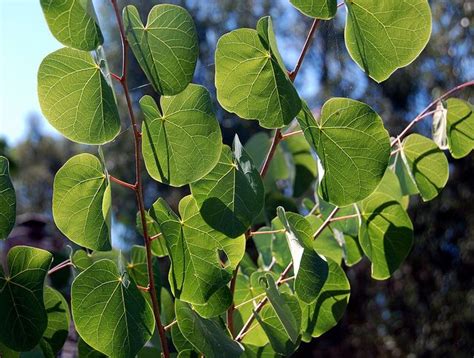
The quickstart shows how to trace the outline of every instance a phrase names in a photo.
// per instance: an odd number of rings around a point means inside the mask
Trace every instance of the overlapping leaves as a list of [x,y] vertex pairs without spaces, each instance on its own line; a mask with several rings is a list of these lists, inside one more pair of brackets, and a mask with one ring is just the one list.
[[220,103],[227,111],[235,113],[241,118],[250,119],[257,119],[263,128],[279,128],[289,123],[299,111],[301,107],[300,99],[287,74],[277,48],[271,20],[267,18],[262,18],[257,25],[257,30],[249,29],[241,29],[235,30],[221,37],[217,45],[216,54],[216,77],[217,97]]

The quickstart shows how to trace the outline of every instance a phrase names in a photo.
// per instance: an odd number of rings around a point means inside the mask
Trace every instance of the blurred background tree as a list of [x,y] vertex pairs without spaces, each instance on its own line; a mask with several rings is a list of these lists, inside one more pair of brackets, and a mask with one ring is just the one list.
[[[382,282],[371,280],[368,260],[347,270],[352,286],[351,299],[345,316],[339,325],[325,335],[302,347],[297,355],[302,357],[389,356],[449,356],[472,357],[474,353],[474,278],[474,155],[454,162],[450,157],[450,179],[447,186],[438,198],[428,203],[412,199],[409,212],[415,227],[415,244],[411,253],[399,271],[390,280]],[[388,81],[378,85],[365,76],[349,57],[344,46],[343,30],[345,10],[341,8],[336,19],[322,24],[296,83],[301,94],[316,111],[329,97],[340,96],[361,100],[372,106],[381,114],[390,133],[396,134],[433,98],[457,84],[474,78],[473,28],[474,0],[432,0],[431,4],[433,13],[433,35],[427,48],[413,64],[395,73]],[[36,246],[54,246],[64,257],[66,240],[54,227],[51,214],[52,185],[56,171],[75,153],[91,149],[45,134],[41,125],[42,119],[38,113],[30,118],[26,139],[10,147],[0,138],[0,155],[6,155],[12,162],[12,170],[18,197],[18,226],[12,237],[11,246],[22,242],[31,232],[24,233],[24,225],[33,225],[34,220],[44,221]],[[289,69],[294,67],[311,22],[291,7],[287,0],[182,0],[166,1],[187,7],[196,22],[200,41],[200,57],[194,81],[204,85],[215,95],[214,78],[214,53],[217,41],[221,35],[238,27],[254,27],[259,17],[270,14],[273,18],[281,52]],[[135,201],[132,193],[120,187],[114,186],[114,246],[124,249],[142,241],[135,231]],[[131,182],[133,178],[132,137],[128,120],[124,117],[121,135],[104,149],[109,171],[115,176]],[[107,0],[95,0],[96,9],[105,37],[104,47],[111,71],[119,72],[121,47],[112,10]],[[223,131],[224,142],[230,144],[236,133],[244,143],[260,130],[255,122],[241,120],[226,112],[214,102]],[[174,208],[188,189],[170,189],[145,177],[146,204],[150,205],[158,196],[163,196]],[[130,67],[130,85],[135,102],[144,94],[150,94],[147,79],[131,56]],[[144,20],[151,7],[161,1],[132,0],[122,1],[121,5],[136,4]],[[417,130],[427,134],[432,129],[428,120],[418,125]],[[473,90],[461,93],[463,99],[472,100]],[[119,96],[118,100],[125,116],[124,100]]]

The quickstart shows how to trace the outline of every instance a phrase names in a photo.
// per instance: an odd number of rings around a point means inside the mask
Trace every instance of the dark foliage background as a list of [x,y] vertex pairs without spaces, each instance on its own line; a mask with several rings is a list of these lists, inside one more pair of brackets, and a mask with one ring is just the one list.
[[[370,279],[370,267],[367,261],[347,270],[352,286],[351,298],[345,317],[339,325],[322,337],[302,347],[297,356],[306,357],[386,356],[435,357],[473,357],[474,348],[474,154],[462,160],[454,161],[450,157],[451,169],[449,184],[438,198],[427,204],[413,198],[409,211],[415,226],[415,244],[410,255],[399,271],[388,281],[379,282]],[[385,83],[378,85],[366,77],[350,59],[344,47],[343,28],[345,13],[342,8],[336,19],[321,26],[296,83],[301,95],[316,109],[332,96],[344,96],[361,100],[371,105],[382,115],[390,133],[396,134],[433,98],[457,84],[474,78],[473,27],[474,0],[432,0],[434,22],[431,42],[420,58],[407,68],[400,70]],[[51,216],[52,183],[56,172],[64,162],[76,152],[95,150],[43,134],[41,125],[44,120],[39,114],[30,118],[29,132],[25,140],[14,147],[8,147],[0,138],[0,153],[11,159],[15,186],[19,197],[18,224],[7,246],[23,243],[47,248],[56,252],[56,261],[61,261],[68,255],[67,242],[54,227]],[[311,22],[292,8],[287,0],[183,0],[171,2],[185,6],[195,18],[201,44],[201,54],[194,82],[203,84],[214,94],[214,52],[217,39],[224,33],[238,27],[254,27],[259,17],[269,14],[273,17],[281,51],[289,69],[295,64]],[[133,194],[119,187],[114,187],[115,245],[123,250],[142,239],[135,233],[135,200]],[[133,181],[132,137],[127,118],[123,118],[123,134],[104,148],[110,172],[117,177]],[[108,0],[96,1],[99,20],[105,34],[105,49],[111,70],[118,73],[120,65],[120,45],[115,21]],[[222,126],[225,142],[230,144],[236,132],[244,142],[259,129],[255,122],[240,120],[223,111],[216,101],[215,105]],[[174,207],[188,189],[169,189],[146,178],[146,199],[148,206],[159,196],[164,196]],[[136,100],[149,91],[146,78],[132,58],[130,82]],[[144,19],[152,6],[160,1],[122,1],[121,5],[133,3],[140,9]],[[429,120],[417,126],[419,132],[430,134]],[[473,91],[465,91],[459,96],[472,100]],[[65,278],[55,277],[58,286]]]

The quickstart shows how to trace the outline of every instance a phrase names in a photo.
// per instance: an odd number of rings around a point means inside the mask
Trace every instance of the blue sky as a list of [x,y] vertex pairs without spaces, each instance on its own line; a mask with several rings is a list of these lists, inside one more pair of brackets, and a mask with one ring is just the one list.
[[[34,112],[40,113],[40,109],[36,90],[37,82],[36,78],[38,68],[43,58],[49,53],[61,47],[51,34],[44,19],[39,0],[0,0],[0,137],[6,137],[10,145],[21,139],[24,133],[28,114]],[[53,130],[46,121],[42,119],[42,123],[45,129],[52,132]]]

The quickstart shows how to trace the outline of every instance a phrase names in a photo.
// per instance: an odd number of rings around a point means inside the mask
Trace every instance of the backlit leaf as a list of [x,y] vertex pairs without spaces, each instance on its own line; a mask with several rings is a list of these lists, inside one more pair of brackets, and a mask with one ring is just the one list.
[[53,201],[53,217],[58,229],[72,241],[80,245],[93,250],[110,250],[110,217],[111,195],[107,177],[104,173],[102,165],[98,158],[90,154],[83,153],[75,156],[68,160],[57,173],[54,180]]
[[155,179],[163,183],[178,187],[200,179],[211,171],[217,163],[220,155],[222,138],[220,128],[213,109],[209,92],[204,87],[192,84],[179,94],[172,97],[162,97],[161,102],[163,113],[161,113],[153,98],[145,95],[139,102],[144,113],[143,134],[143,153],[148,173]]
[[166,241],[171,262],[171,267],[169,278],[173,294],[179,299],[193,304],[202,305],[206,303],[216,291],[229,282],[233,271],[241,260],[245,251],[245,236],[240,236],[236,238],[231,238],[213,229],[203,220],[196,202],[192,196],[187,196],[180,201],[179,210],[181,218],[177,216],[162,198],[158,199],[153,205],[150,214],[159,224]]
[[9,169],[9,163],[7,158],[0,156],[0,239],[5,240],[8,236],[15,225],[16,217],[16,196],[15,191],[10,178]]
[[45,278],[52,261],[52,254],[44,250],[25,246],[14,246],[7,255],[7,264],[4,271],[0,264],[0,315],[1,319],[0,330],[0,341],[9,348],[19,352],[32,350],[39,342],[47,327],[48,319],[43,299],[44,285]]
[[146,300],[136,286],[133,278],[121,273],[114,262],[105,259],[96,262],[77,276],[72,285],[71,294],[72,313],[76,328],[79,334],[86,343],[96,350],[109,356],[118,357],[130,357],[135,355],[152,336],[155,323],[152,310]]
[[318,122],[313,116],[306,105],[298,117],[299,122],[306,138],[316,151],[324,169],[324,174],[320,182],[319,189],[320,196],[326,201],[338,206],[345,206],[361,200],[369,196],[379,184],[387,168],[390,154],[390,141],[388,133],[384,128],[382,120],[376,112],[366,104],[349,99],[341,98],[333,98],[325,103]]
[[221,37],[217,44],[216,55],[216,79],[217,97],[223,108],[245,119],[257,119],[263,128],[280,128],[287,124],[294,118],[301,108],[301,102],[297,93],[287,74],[286,69],[282,68],[281,58],[277,49],[271,21],[267,18],[262,18],[257,25],[258,31],[251,29],[241,29],[235,30]]
[[290,0],[291,4],[294,6],[304,14],[311,17],[328,20],[334,17],[336,13],[337,9],[337,0]]
[[100,29],[94,18],[95,16],[92,0],[41,0],[40,3],[48,25],[50,30],[57,40],[63,44],[63,45],[86,51],[92,51],[102,44],[103,40],[102,34]]
[[48,286],[46,286],[44,290],[44,300],[45,308],[47,313],[48,321],[47,327],[42,338],[54,354],[56,354],[60,351],[67,339],[69,331],[70,317],[69,307],[67,302],[60,292]]
[[183,91],[192,80],[199,52],[197,32],[192,18],[186,10],[179,6],[168,4],[162,4],[152,7],[145,27],[142,22],[138,11],[132,4],[123,9],[123,20],[129,44],[139,64],[156,91],[163,95],[175,95]]
[[236,237],[244,233],[251,225],[253,221],[261,212],[264,202],[264,188],[259,172],[242,146],[237,136],[234,140],[233,151],[227,146],[223,146],[221,155],[217,166],[205,177],[191,185],[191,191],[198,204],[203,219],[213,228],[231,237]]
[[353,60],[372,78],[377,82],[381,82],[389,78],[393,72],[412,63],[420,54],[427,44],[431,34],[431,11],[427,0],[345,0],[347,11],[347,19],[345,31],[346,46]]
[[44,115],[52,126],[67,138],[73,141],[86,144],[103,144],[114,139],[120,130],[120,119],[117,109],[112,89],[103,75],[99,66],[89,53],[69,48],[62,48],[48,55],[41,64],[38,73],[38,93],[40,105]]

